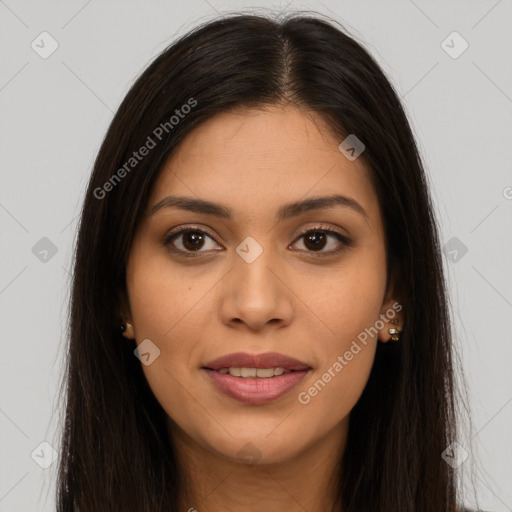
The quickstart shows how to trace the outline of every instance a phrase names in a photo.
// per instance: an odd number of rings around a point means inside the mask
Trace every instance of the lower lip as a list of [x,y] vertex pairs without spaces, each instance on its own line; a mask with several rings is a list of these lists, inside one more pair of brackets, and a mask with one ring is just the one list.
[[203,368],[212,381],[219,390],[228,396],[239,401],[251,404],[262,404],[274,401],[282,397],[297,385],[305,376],[310,370],[294,371],[269,378],[253,378],[235,377],[228,374],[222,374],[214,370]]

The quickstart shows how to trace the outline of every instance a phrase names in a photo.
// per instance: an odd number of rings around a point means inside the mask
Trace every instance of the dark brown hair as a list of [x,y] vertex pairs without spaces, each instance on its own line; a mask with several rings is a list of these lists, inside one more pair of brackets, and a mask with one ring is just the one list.
[[[339,496],[345,512],[455,512],[457,503],[455,470],[442,459],[441,452],[456,439],[456,411],[449,314],[437,228],[425,173],[411,129],[396,92],[372,56],[341,27],[310,14],[295,13],[279,21],[263,15],[234,14],[200,25],[169,46],[145,70],[130,89],[114,117],[97,156],[84,201],[76,247],[69,321],[69,348],[65,377],[65,415],[57,489],[58,512],[135,511],[142,512],[177,511],[176,498],[183,481],[165,423],[166,414],[151,392],[131,343],[120,335],[119,315],[122,297],[126,297],[125,271],[132,240],[163,164],[182,139],[196,127],[219,112],[287,102],[322,116],[340,140],[353,133],[367,146],[361,157],[370,169],[384,221],[389,275],[395,274],[405,320],[399,344],[379,344],[367,386],[351,413],[347,446],[339,467]],[[135,166],[125,167],[135,151],[145,144],[150,136],[157,144]],[[178,122],[169,121],[177,109],[183,113]],[[161,127],[157,142],[154,129]]]

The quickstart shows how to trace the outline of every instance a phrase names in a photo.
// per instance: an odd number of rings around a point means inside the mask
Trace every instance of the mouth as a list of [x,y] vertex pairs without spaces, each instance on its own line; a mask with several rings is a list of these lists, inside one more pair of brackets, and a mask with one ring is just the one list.
[[[222,374],[226,374],[230,375],[234,377],[249,378],[258,378],[262,379],[273,378],[288,373],[299,370],[294,370],[286,369],[281,367],[259,368],[251,367],[253,368],[245,367],[228,367],[215,370]],[[210,367],[205,369],[211,369]]]
[[262,404],[272,402],[287,395],[293,388],[297,386],[312,368],[306,363],[282,354],[267,352],[269,353],[257,354],[239,353],[227,355],[210,362],[201,368],[219,391],[237,401],[252,404]]
[[[258,354],[254,354],[242,352],[237,353],[227,354],[205,364],[203,368],[214,370],[216,371],[228,369],[228,371],[233,368],[235,369],[254,370],[282,369],[285,371],[301,371],[311,368],[307,363],[286,355],[274,352],[267,352]],[[257,375],[251,374],[247,376],[253,377]]]

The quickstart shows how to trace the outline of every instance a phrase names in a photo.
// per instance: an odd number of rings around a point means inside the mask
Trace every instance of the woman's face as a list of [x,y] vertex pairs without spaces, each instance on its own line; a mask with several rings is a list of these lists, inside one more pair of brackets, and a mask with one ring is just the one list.
[[[395,301],[386,294],[386,262],[384,232],[378,201],[362,159],[349,160],[338,148],[340,142],[318,115],[304,114],[293,106],[272,106],[260,111],[221,113],[189,133],[167,162],[152,192],[145,217],[135,237],[127,268],[128,309],[124,316],[134,325],[124,336],[135,338],[141,352],[145,376],[174,429],[199,448],[227,459],[265,463],[284,462],[326,439],[338,439],[347,430],[349,413],[362,393],[370,373],[378,338],[388,341],[390,322],[378,322]],[[319,209],[306,208],[310,199],[336,196],[349,198]],[[212,203],[215,207],[192,208],[191,203],[172,206],[168,196]],[[245,353],[246,359],[238,359],[211,362],[234,353]],[[281,359],[271,355],[251,359],[270,352],[281,354]],[[284,207],[306,201],[305,207]],[[172,236],[185,227],[190,232]]]

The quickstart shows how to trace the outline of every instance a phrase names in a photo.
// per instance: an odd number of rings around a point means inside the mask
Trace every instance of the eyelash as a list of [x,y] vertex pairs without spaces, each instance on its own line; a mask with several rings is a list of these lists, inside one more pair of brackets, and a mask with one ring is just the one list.
[[[353,241],[347,237],[325,226],[321,226],[321,225],[302,229],[297,238],[296,241],[305,236],[306,234],[318,232],[336,237],[341,242],[341,246],[337,249],[326,252],[318,251],[304,251],[315,257],[325,257],[337,254],[347,248],[353,246]],[[204,234],[213,239],[214,241],[214,236],[203,229],[199,229],[192,225],[181,228],[180,230],[169,233],[165,236],[162,242],[165,247],[171,252],[184,257],[199,257],[203,251],[183,251],[183,250],[170,247],[172,240],[180,235],[191,232]]]

